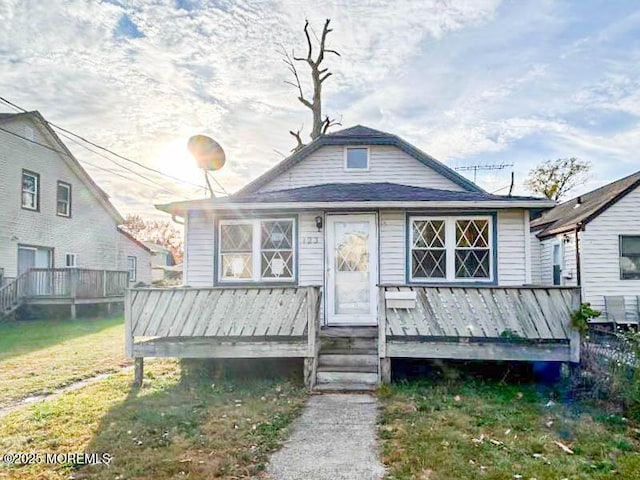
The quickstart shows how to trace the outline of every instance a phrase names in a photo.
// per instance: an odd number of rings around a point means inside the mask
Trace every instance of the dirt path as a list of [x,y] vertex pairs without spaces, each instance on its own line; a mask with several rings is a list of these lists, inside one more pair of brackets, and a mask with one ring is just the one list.
[[0,419],[18,409],[46,400],[55,398],[65,393],[78,390],[86,386],[109,377],[113,375],[128,371],[133,369],[133,366],[127,366],[115,371],[98,374],[72,383],[48,393],[29,396],[11,404],[0,407]]

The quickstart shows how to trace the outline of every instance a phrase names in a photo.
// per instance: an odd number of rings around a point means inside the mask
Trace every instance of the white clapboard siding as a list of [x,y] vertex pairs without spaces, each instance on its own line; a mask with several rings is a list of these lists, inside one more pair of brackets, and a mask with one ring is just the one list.
[[368,171],[344,171],[344,146],[323,146],[296,165],[260,189],[260,191],[270,191],[302,187],[326,183],[363,183],[386,182],[429,188],[459,191],[464,190],[459,185],[444,177],[396,147],[392,146],[370,146],[370,167]]
[[524,213],[522,209],[500,210],[497,216],[498,228],[498,275],[499,285],[522,285],[526,283],[525,244],[526,239],[525,234],[525,228]]
[[539,263],[540,267],[540,284],[547,285],[553,285],[553,245],[559,244],[563,255],[561,266],[561,286],[577,286],[576,247],[575,236],[573,232],[569,232],[565,234],[560,234],[553,237],[546,238],[540,241],[540,259]]
[[380,264],[379,272],[381,284],[401,284],[405,283],[406,247],[405,239],[406,233],[406,216],[404,211],[381,211],[379,220],[380,226],[379,252]]
[[322,211],[301,213],[298,218],[299,223],[298,232],[298,278],[300,286],[319,286],[323,284],[324,266],[324,229],[319,232],[314,218],[318,216],[324,216]]
[[636,295],[640,295],[640,280],[624,280],[620,279],[619,242],[619,235],[640,235],[640,189],[636,189],[621,199],[592,221],[586,225],[581,240],[581,256],[583,295],[584,301],[590,302],[596,309],[604,309],[604,295],[624,295],[628,311],[636,309]]
[[543,284],[542,276],[541,253],[541,243],[537,236],[536,237],[536,232],[530,232],[530,255],[531,277],[531,283],[538,285]]
[[214,222],[212,216],[200,211],[190,211],[187,217],[185,226],[186,236],[186,241],[184,271],[185,273],[184,284],[194,287],[207,286],[212,286],[214,282],[214,260],[215,250],[214,245],[215,239]]

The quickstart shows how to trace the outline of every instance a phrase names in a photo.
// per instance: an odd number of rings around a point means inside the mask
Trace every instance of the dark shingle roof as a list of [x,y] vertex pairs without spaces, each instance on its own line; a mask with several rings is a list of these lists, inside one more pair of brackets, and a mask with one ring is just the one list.
[[480,187],[450,168],[408,142],[395,135],[373,129],[360,125],[352,127],[321,136],[288,157],[241,189],[239,193],[250,193],[255,192],[320,148],[329,145],[386,145],[395,146],[444,177],[470,192],[485,192]]
[[533,197],[511,197],[479,192],[456,191],[425,188],[389,183],[331,183],[291,189],[247,194],[238,194],[217,199],[216,203],[271,203],[294,202],[336,202],[385,201],[393,202],[414,201],[493,201],[526,200],[541,200]]
[[531,222],[531,229],[537,231],[537,237],[546,237],[572,230],[591,221],[620,199],[640,185],[640,171],[633,174],[563,203],[547,211],[540,217]]

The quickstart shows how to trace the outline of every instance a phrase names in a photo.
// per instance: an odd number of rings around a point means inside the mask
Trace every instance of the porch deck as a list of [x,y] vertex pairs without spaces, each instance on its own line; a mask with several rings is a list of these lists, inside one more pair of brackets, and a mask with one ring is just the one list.
[[126,271],[70,268],[33,268],[19,276],[0,289],[0,316],[10,313],[22,305],[70,305],[72,319],[76,317],[76,305],[89,304],[102,304],[123,303],[125,291],[128,285],[128,275]]
[[[570,312],[578,306],[579,292],[574,288],[541,287],[430,287],[382,286],[379,293],[377,340],[376,345],[379,361],[378,380],[390,381],[390,358],[460,359],[579,362],[579,335],[570,325]],[[172,289],[145,288],[128,290],[125,299],[127,356],[138,359],[140,377],[143,357],[224,358],[298,357],[305,359],[305,380],[309,386],[315,385],[320,347],[320,287],[245,288],[234,287],[188,288]],[[406,299],[398,305],[388,298],[398,294]],[[341,336],[337,328],[332,335]]]

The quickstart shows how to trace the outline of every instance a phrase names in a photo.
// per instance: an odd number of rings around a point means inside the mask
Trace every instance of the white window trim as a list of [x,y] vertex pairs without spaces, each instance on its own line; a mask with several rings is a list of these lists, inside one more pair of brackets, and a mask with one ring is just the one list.
[[[291,283],[296,281],[297,240],[296,236],[297,226],[295,217],[262,217],[260,218],[236,219],[222,219],[218,221],[216,240],[218,246],[217,251],[217,267],[216,278],[218,283],[244,283],[248,284],[257,283]],[[292,221],[292,265],[293,271],[291,277],[281,278],[263,278],[261,268],[261,222],[268,222],[271,221]],[[221,235],[222,226],[227,225],[237,225],[239,224],[243,225],[252,224],[252,250],[251,254],[252,258],[252,278],[246,279],[231,277],[222,277],[222,262]]]
[[[21,207],[25,209],[34,211],[38,211],[39,207],[39,198],[40,192],[39,175],[28,171],[22,171],[21,178]],[[23,184],[23,180],[24,176],[28,176],[34,178],[35,192],[25,191]],[[24,193],[29,193],[34,195],[35,206],[32,207],[24,204]]]
[[[436,216],[418,216],[409,216],[409,241],[406,259],[408,263],[408,272],[410,283],[440,284],[445,283],[490,283],[494,282],[494,269],[495,243],[493,238],[494,220],[491,215],[458,215]],[[479,277],[471,278],[455,276],[456,225],[455,222],[459,220],[488,220],[489,269],[489,277]],[[445,226],[446,278],[435,278],[413,277],[412,256],[414,237],[413,221],[434,221],[436,220],[444,220]]]
[[[68,218],[71,217],[71,184],[62,181],[58,181],[56,187],[56,215],[59,216]],[[58,188],[61,187],[66,188],[67,192],[67,200],[62,202],[66,202],[66,213],[58,213],[58,205],[61,201],[58,195]]]
[[137,258],[136,256],[128,255],[127,258],[127,272],[130,272],[131,270],[129,267],[129,259],[133,259],[134,260],[133,265],[133,274],[132,278],[129,278],[129,282],[133,282],[137,281]]
[[[77,268],[77,254],[73,253],[65,253],[65,268]],[[69,257],[73,258],[73,265],[67,265],[68,262],[67,261]]]
[[[366,172],[370,170],[370,148],[367,146],[357,146],[348,146],[344,148],[344,159],[343,163],[344,171],[351,172]],[[348,151],[352,149],[362,149],[366,150],[367,154],[367,168],[349,168],[347,160],[348,158]]]

